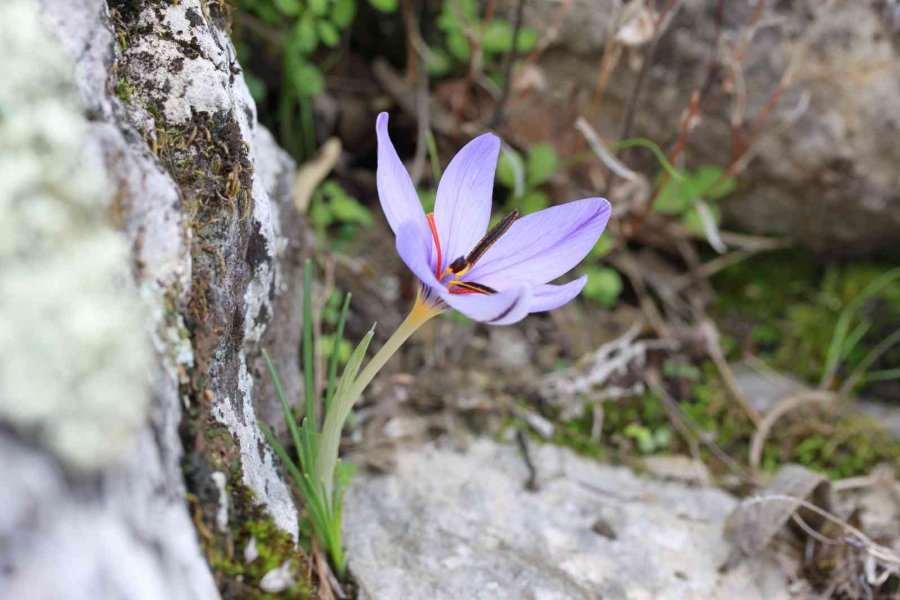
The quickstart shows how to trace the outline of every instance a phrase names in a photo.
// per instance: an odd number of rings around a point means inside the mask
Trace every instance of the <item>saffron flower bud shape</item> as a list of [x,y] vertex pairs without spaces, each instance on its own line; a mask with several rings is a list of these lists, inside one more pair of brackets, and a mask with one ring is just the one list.
[[577,296],[587,283],[584,276],[562,285],[549,283],[574,268],[592,249],[604,230],[610,215],[610,204],[603,198],[588,198],[548,208],[520,218],[516,210],[488,229],[491,212],[494,175],[501,145],[498,136],[486,133],[469,142],[451,161],[439,183],[433,213],[425,214],[415,189],[393,146],[388,133],[388,114],[382,113],[377,117],[378,157],[377,182],[382,209],[395,234],[398,253],[420,282],[420,290],[413,313],[421,318],[452,308],[477,321],[498,325],[516,323],[531,313],[548,311],[562,306]]

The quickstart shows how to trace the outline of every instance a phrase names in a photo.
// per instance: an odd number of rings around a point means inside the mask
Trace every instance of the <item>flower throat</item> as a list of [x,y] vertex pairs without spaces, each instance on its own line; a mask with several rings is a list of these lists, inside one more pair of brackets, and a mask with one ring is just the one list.
[[436,278],[441,282],[449,275],[453,278],[445,284],[451,294],[494,294],[498,292],[491,287],[475,282],[463,281],[459,278],[464,276],[487,251],[495,243],[506,233],[520,214],[518,210],[514,210],[499,221],[496,225],[492,227],[467,255],[458,257],[449,264],[446,269],[442,270],[443,262],[442,251],[435,221],[434,214],[429,212],[426,216],[435,246],[437,254],[435,273]]

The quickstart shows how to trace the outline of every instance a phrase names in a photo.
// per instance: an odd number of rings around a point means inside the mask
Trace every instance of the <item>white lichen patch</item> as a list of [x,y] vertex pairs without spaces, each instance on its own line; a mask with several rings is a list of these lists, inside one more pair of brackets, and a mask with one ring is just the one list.
[[243,470],[243,482],[257,494],[257,500],[267,509],[277,527],[287,532],[296,540],[298,536],[298,526],[297,513],[287,486],[278,476],[271,451],[255,421],[255,414],[252,402],[252,392],[253,384],[243,356],[241,362],[238,375],[241,414],[236,414],[230,398],[215,398],[211,412],[212,416],[227,426],[239,445]]
[[110,224],[110,188],[102,171],[90,168],[83,155],[86,124],[73,82],[73,68],[44,30],[36,4],[30,0],[5,0],[0,6],[0,162],[0,336],[0,419],[26,435],[33,435],[56,452],[69,466],[89,470],[113,462],[127,449],[145,423],[148,406],[147,368],[150,354],[143,305],[131,280],[129,244]]
[[[200,0],[185,0],[165,7],[148,7],[141,12],[139,26],[167,33],[164,35],[142,35],[136,37],[126,51],[131,56],[151,55],[156,62],[169,65],[169,70],[159,69],[142,72],[140,78],[157,90],[165,90],[161,110],[167,122],[171,124],[186,122],[192,117],[192,110],[213,113],[231,104],[231,65],[236,59],[233,47],[221,31],[206,24]],[[140,59],[136,58],[133,64],[140,66]]]

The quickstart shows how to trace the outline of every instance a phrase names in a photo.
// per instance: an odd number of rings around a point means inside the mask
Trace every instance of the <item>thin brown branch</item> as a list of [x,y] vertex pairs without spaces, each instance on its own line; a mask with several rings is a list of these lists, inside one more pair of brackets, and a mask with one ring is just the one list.
[[[675,164],[683,151],[693,122],[698,113],[700,104],[700,93],[696,89],[692,94],[689,104],[683,112],[676,141],[668,156],[669,163]],[[623,233],[627,239],[632,237],[641,226],[652,210],[653,206],[661,191],[669,182],[670,176],[668,171],[664,171],[660,180],[644,207],[632,221],[623,227]]]
[[566,16],[572,8],[574,0],[563,0],[550,25],[542,36],[540,41],[535,48],[523,61],[527,64],[533,64],[539,60],[543,53],[558,37],[561,26]]
[[509,99],[513,67],[514,63],[518,56],[518,43],[519,37],[523,23],[525,0],[518,0],[514,19],[512,45],[506,54],[504,68],[504,75],[502,91],[489,127],[496,130],[502,124],[504,117],[504,112]]

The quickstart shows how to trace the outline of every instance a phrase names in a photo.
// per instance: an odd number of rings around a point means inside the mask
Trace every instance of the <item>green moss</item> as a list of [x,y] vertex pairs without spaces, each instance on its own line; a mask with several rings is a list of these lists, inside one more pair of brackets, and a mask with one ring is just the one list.
[[[242,485],[228,487],[234,505],[232,509],[230,529],[224,544],[208,543],[203,547],[224,598],[235,598],[253,600],[299,599],[312,597],[312,592],[308,583],[300,579],[291,587],[277,594],[264,592],[259,587],[259,583],[266,574],[287,562],[291,564],[291,571],[298,574],[305,571],[309,559],[295,545],[291,536],[279,529],[272,520],[256,503],[252,491]],[[258,554],[257,558],[248,564],[244,559],[244,550],[254,538]]]
[[124,103],[130,102],[134,94],[135,90],[134,86],[129,83],[126,79],[121,79],[116,86],[116,96]]
[[[818,382],[822,375],[830,342],[841,311],[872,282],[896,265],[896,261],[872,262],[851,262],[827,264],[804,252],[793,250],[769,253],[730,267],[714,277],[713,283],[717,293],[716,316],[729,340],[733,358],[746,351],[757,354],[775,369],[796,375],[811,383]],[[876,344],[900,325],[900,282],[895,281],[865,303],[853,322],[854,326],[866,320],[869,324],[866,334],[848,351],[838,378],[853,370]],[[875,369],[900,364],[900,348],[896,348],[883,357]]]

